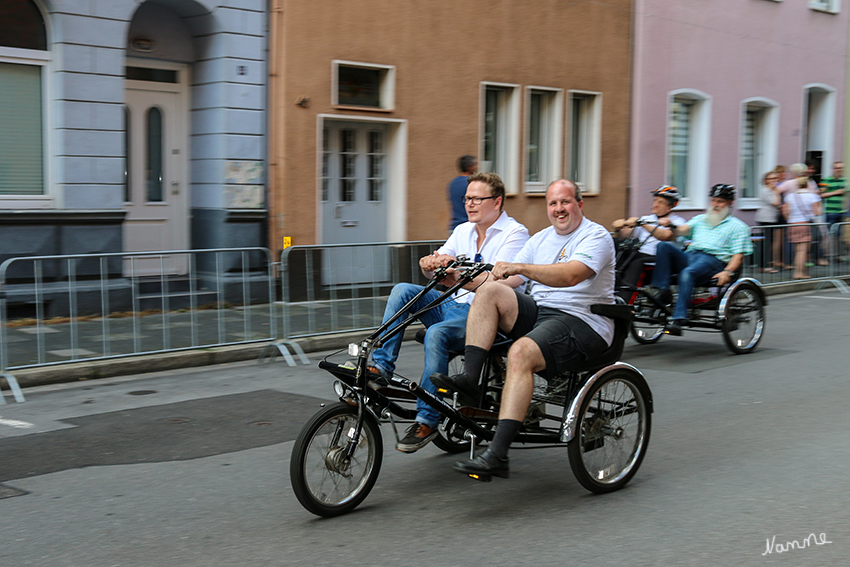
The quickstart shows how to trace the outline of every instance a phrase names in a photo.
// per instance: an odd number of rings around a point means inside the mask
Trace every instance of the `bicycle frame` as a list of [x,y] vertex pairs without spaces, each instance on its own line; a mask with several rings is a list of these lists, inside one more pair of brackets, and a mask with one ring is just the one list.
[[[340,379],[348,387],[353,395],[351,399],[358,408],[358,416],[356,428],[349,435],[349,439],[359,439],[362,430],[365,407],[371,412],[370,401],[380,408],[382,414],[388,411],[405,419],[412,419],[416,413],[399,405],[367,385],[367,368],[370,353],[388,339],[402,332],[426,312],[434,308],[464,286],[486,271],[492,270],[493,265],[484,263],[471,263],[462,255],[447,266],[437,270],[426,286],[377,329],[358,344],[349,345],[349,354],[357,357],[357,363],[352,376],[348,369],[323,361],[318,366]],[[460,414],[441,399],[420,388],[417,383],[403,378],[393,377],[392,382],[433,407],[442,414],[457,420],[482,432],[486,431],[473,421]],[[450,269],[468,267],[461,273],[457,281],[424,307],[413,313],[395,327],[389,328],[398,320],[424,296],[433,289],[443,280]],[[347,449],[347,457],[351,457],[357,445],[351,442]],[[337,392],[343,399],[346,392]],[[382,416],[375,415],[376,420]]]

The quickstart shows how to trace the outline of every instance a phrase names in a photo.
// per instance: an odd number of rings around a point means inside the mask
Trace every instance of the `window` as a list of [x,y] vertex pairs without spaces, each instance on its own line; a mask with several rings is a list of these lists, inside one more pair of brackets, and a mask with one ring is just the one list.
[[369,148],[368,156],[369,166],[369,176],[368,180],[369,188],[369,201],[383,201],[384,165],[385,154],[384,149],[384,131],[373,131],[368,132]]
[[601,132],[601,94],[584,92],[570,92],[570,119],[569,178],[579,185],[583,193],[590,194],[600,194]]
[[124,132],[124,173],[123,177],[124,193],[124,202],[132,202],[132,195],[129,174],[131,165],[131,119],[129,107],[125,106],[123,108]]
[[527,105],[525,167],[525,189],[530,192],[540,192],[545,191],[549,183],[562,176],[562,150],[563,128],[562,93],[557,90],[530,88],[528,92]]
[[808,5],[810,9],[831,13],[836,13],[840,12],[840,0],[808,0]]
[[[45,172],[46,138],[44,128],[45,122],[45,85],[50,54],[47,50],[47,38],[44,20],[37,6],[30,0],[5,0],[0,6],[0,197],[23,196],[25,200],[45,195]],[[21,203],[21,199],[17,199],[11,207]]]
[[355,201],[356,177],[356,160],[357,156],[356,141],[356,131],[353,129],[346,128],[340,130],[340,192],[339,201],[344,202]]
[[[757,205],[758,193],[762,178],[765,173],[774,167],[777,161],[778,119],[778,114],[775,102],[764,100],[750,100],[743,103],[739,161],[739,177],[738,188],[742,207],[749,205]],[[753,199],[749,204],[746,199]]]
[[518,165],[519,155],[519,99],[517,85],[482,84],[482,129],[480,141],[481,147],[479,154],[484,158],[478,161],[482,172],[495,172],[502,178],[509,194],[517,194],[516,184],[519,179]]
[[146,202],[163,202],[163,118],[161,110],[156,107],[152,107],[147,110],[146,125],[146,188]]
[[389,66],[342,61],[334,60],[332,64],[332,82],[333,86],[332,103],[339,106],[358,107],[374,110],[392,110],[394,106],[394,95],[395,67]]
[[837,121],[836,116],[836,89],[830,85],[822,84],[811,84],[804,87],[803,95],[804,107],[801,142],[801,152],[803,159],[813,160],[821,165],[818,171],[829,170],[829,164],[834,160],[834,140]]
[[321,200],[324,202],[329,200],[330,168],[329,170],[331,153],[330,148],[329,129],[325,127],[322,134],[322,155],[321,178]]
[[709,132],[710,100],[706,95],[693,91],[673,93],[669,100],[668,106],[666,183],[678,188],[683,197],[681,203],[683,207],[702,207],[706,202],[706,192],[709,185],[708,173],[709,155]]

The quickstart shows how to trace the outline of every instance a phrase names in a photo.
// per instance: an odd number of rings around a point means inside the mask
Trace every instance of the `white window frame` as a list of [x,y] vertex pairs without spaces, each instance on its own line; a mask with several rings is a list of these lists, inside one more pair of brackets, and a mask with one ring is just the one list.
[[506,95],[499,109],[500,119],[499,123],[497,155],[497,163],[502,164],[496,173],[501,177],[506,187],[506,194],[513,195],[518,194],[521,180],[520,175],[520,149],[521,133],[520,126],[520,85],[516,84],[491,82],[480,82],[479,98],[479,167],[483,173],[494,169],[485,159],[486,98],[488,89],[495,88],[505,91]]
[[[532,193],[544,193],[551,182],[563,177],[564,135],[564,98],[563,89],[534,86],[527,86],[525,90],[525,140],[523,156],[523,184],[525,192]],[[541,95],[546,99],[545,108],[541,109],[540,124],[540,137],[545,139],[538,151],[540,158],[540,166],[539,179],[535,181],[529,180],[530,170],[531,130],[531,101],[533,95]]]
[[52,147],[50,134],[53,130],[52,115],[49,103],[52,81],[52,58],[49,49],[45,51],[6,47],[0,46],[0,62],[42,67],[42,154],[44,192],[40,195],[14,195],[10,194],[0,195],[0,209],[46,209],[53,208],[56,204],[55,185],[53,181],[53,169],[51,165]]
[[[602,121],[602,92],[579,90],[570,90],[569,94],[567,114],[568,118],[568,137],[569,141],[567,149],[567,177],[578,185],[584,195],[599,195],[601,191],[601,143]],[[581,153],[578,158],[581,162],[581,169],[587,173],[583,179],[573,179],[573,172],[575,168],[574,157],[577,141],[574,135],[575,124],[573,119],[574,111],[574,102],[578,99],[585,100],[588,107],[584,109],[582,118],[584,123],[578,126],[582,129],[577,136],[582,139],[578,149]]]
[[[331,90],[331,100],[333,106],[350,110],[391,111],[395,109],[395,82],[396,66],[343,60],[332,60]],[[382,71],[379,89],[379,98],[380,106],[376,107],[349,105],[343,105],[339,103],[339,67],[352,67]]]
[[739,143],[738,180],[742,179],[744,174],[743,155],[743,149],[746,131],[746,116],[748,110],[758,110],[762,112],[761,122],[758,130],[755,134],[757,146],[761,149],[761,156],[756,160],[755,191],[752,197],[743,197],[743,186],[739,180],[740,191],[737,205],[739,209],[756,209],[761,205],[758,194],[764,174],[773,169],[778,162],[779,116],[779,105],[776,101],[761,97],[755,97],[741,101],[739,136]]
[[665,115],[666,133],[664,182],[670,184],[670,157],[672,146],[669,123],[671,106],[676,99],[689,99],[694,103],[689,129],[688,176],[686,186],[677,188],[685,193],[678,205],[678,209],[701,209],[707,205],[707,196],[709,189],[709,177],[711,126],[711,110],[712,98],[706,93],[692,89],[678,89],[668,93],[667,102],[667,111]]
[[371,116],[317,113],[316,134],[316,187],[315,204],[317,213],[315,238],[317,242],[321,242],[323,233],[323,218],[321,213],[322,199],[322,158],[325,121],[339,122],[343,121],[380,123],[387,125],[387,136],[385,140],[386,168],[384,199],[387,203],[387,238],[393,242],[408,240],[407,230],[408,163],[407,159],[408,137],[408,123],[407,119],[386,118]]
[[837,14],[840,12],[841,4],[841,0],[808,0],[808,6],[811,10],[833,14]]
[[[819,145],[823,148],[822,165],[822,174],[826,175],[830,170],[831,164],[836,160],[834,150],[835,130],[837,107],[837,89],[824,83],[814,83],[803,86],[801,122],[800,151],[801,161],[805,160],[808,150],[814,145]],[[821,135],[819,140],[815,143],[811,142],[809,134],[809,100],[812,90],[816,91],[823,96],[823,108],[819,116],[821,126],[819,130]]]

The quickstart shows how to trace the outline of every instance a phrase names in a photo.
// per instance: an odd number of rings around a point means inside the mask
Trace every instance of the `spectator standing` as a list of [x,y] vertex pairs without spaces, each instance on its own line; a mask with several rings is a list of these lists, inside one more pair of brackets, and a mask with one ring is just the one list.
[[833,176],[824,178],[820,184],[820,195],[823,200],[823,205],[827,223],[831,225],[838,222],[842,222],[845,210],[844,202],[846,190],[846,181],[843,175],[843,162],[838,161],[833,164]]
[[[755,215],[755,221],[761,226],[769,226],[779,224],[779,219],[781,215],[782,195],[778,188],[778,183],[780,176],[775,170],[764,174],[762,185],[759,192],[760,206]],[[763,228],[764,241],[763,250],[763,271],[767,273],[776,273],[781,261],[782,228]]]
[[450,220],[449,229],[450,234],[459,225],[467,221],[467,215],[463,199],[466,193],[469,176],[477,171],[477,167],[478,163],[476,157],[471,155],[463,155],[458,160],[458,168],[460,175],[453,179],[449,184],[447,190],[451,216]]
[[797,177],[791,181],[795,184],[795,188],[792,192],[785,191],[783,199],[783,211],[788,223],[792,225],[789,229],[789,240],[795,246],[793,279],[809,279],[806,269],[808,250],[812,237],[810,224],[821,212],[821,198],[813,181],[808,177],[806,165],[800,163],[791,165],[791,172]]
[[[833,176],[824,178],[819,185],[820,189],[820,195],[823,201],[823,208],[825,215],[825,221],[828,225],[831,236],[838,237],[831,234],[833,225],[842,222],[846,209],[845,205],[846,181],[843,175],[843,162],[837,161],[833,163]],[[837,251],[834,246],[829,253],[832,258],[836,257]]]

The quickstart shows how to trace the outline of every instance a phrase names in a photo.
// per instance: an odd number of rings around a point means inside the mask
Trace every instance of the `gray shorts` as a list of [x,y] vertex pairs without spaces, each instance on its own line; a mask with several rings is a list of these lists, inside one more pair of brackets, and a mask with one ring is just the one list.
[[518,304],[518,315],[514,327],[507,333],[508,337],[515,340],[524,336],[534,341],[540,349],[546,363],[546,375],[556,375],[577,370],[587,361],[603,353],[608,347],[604,339],[585,322],[577,317],[557,309],[546,307],[539,307],[531,297],[515,290]]

